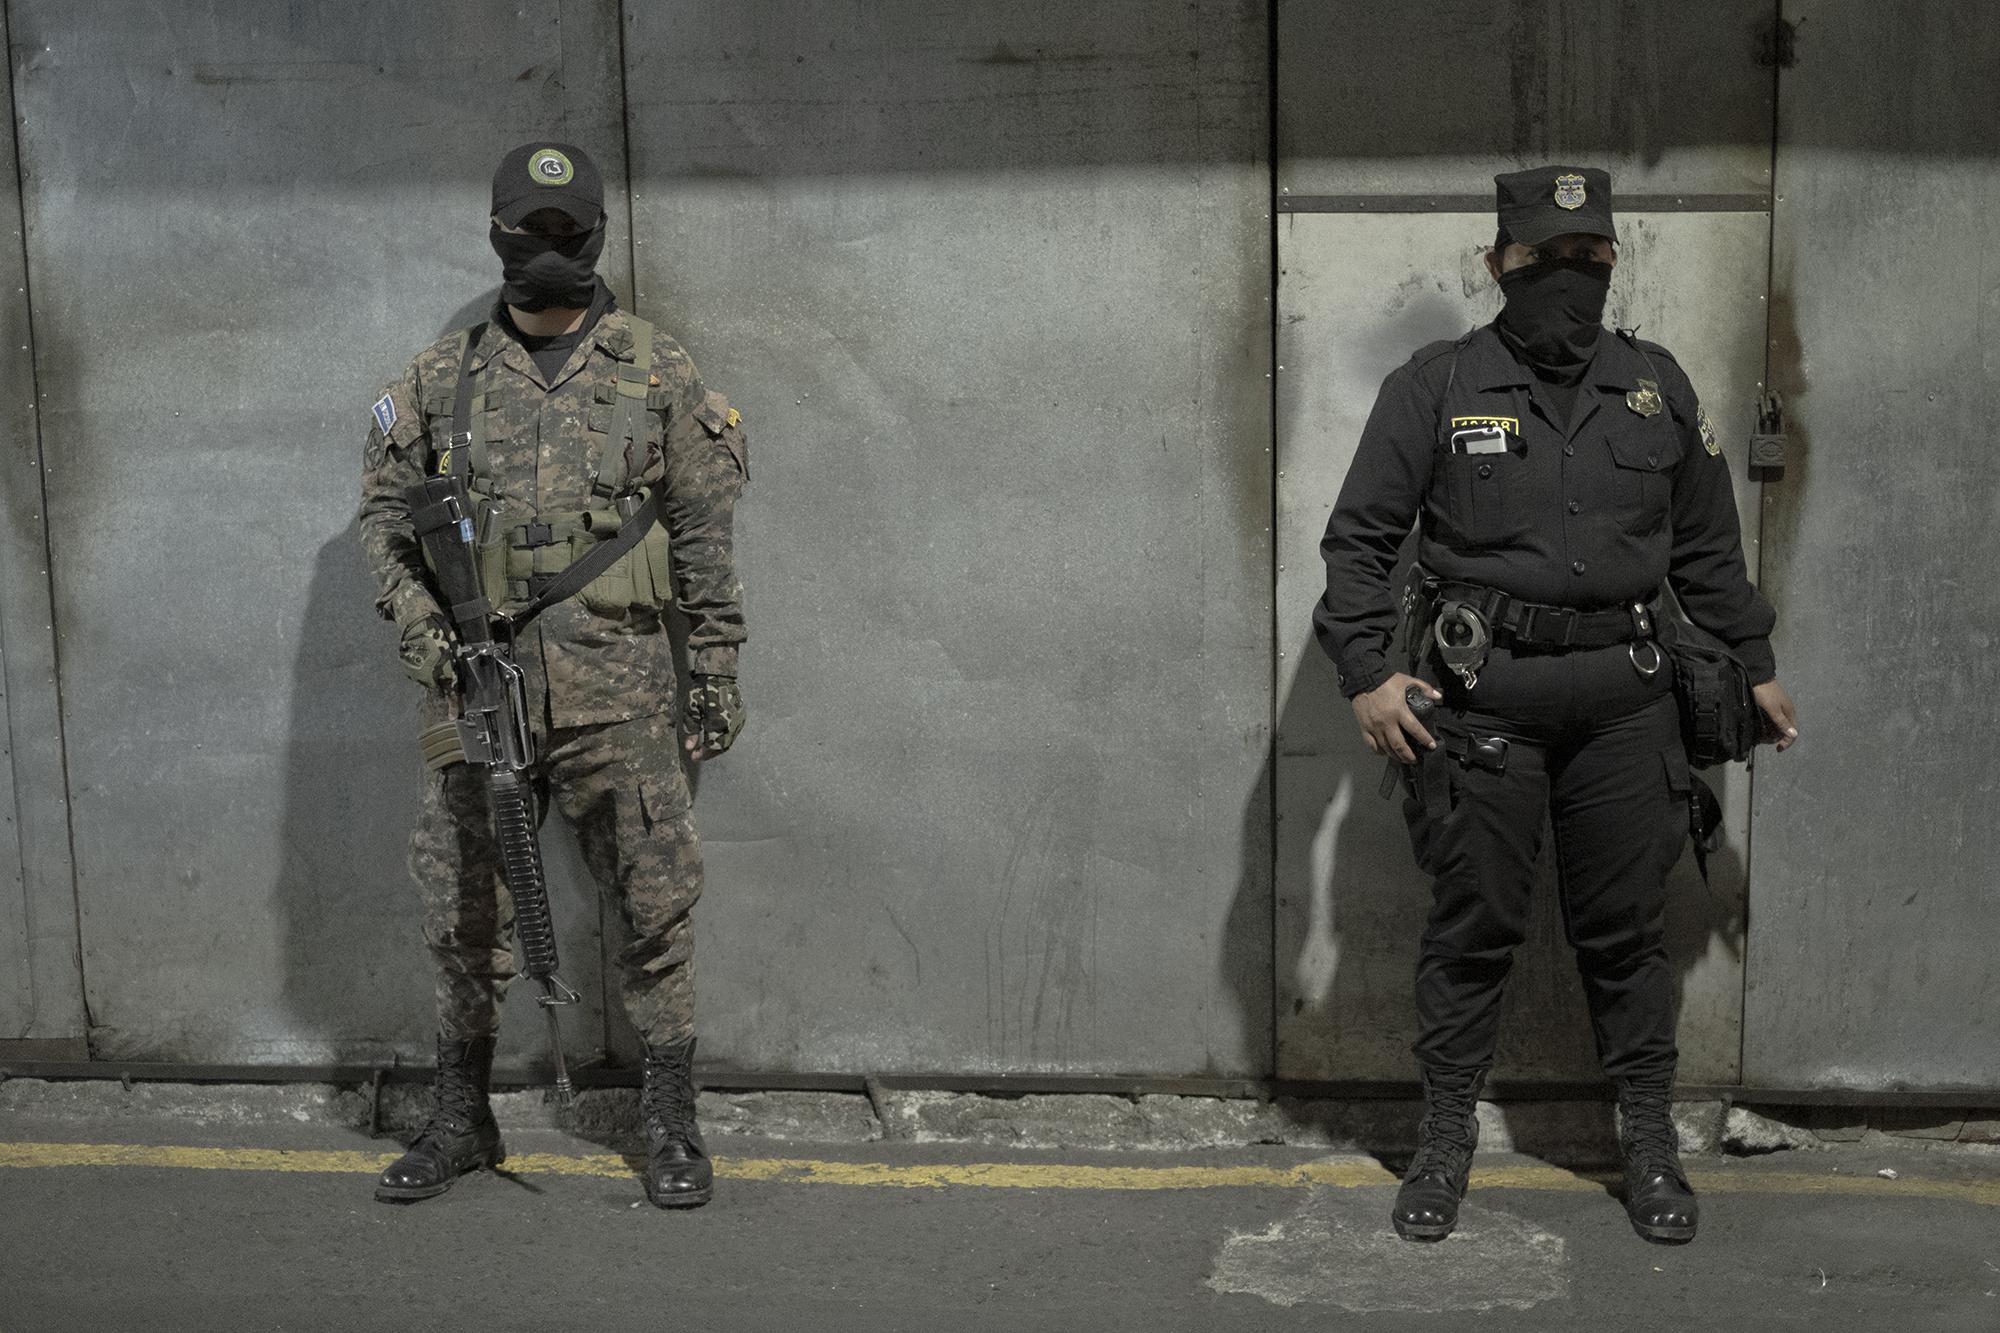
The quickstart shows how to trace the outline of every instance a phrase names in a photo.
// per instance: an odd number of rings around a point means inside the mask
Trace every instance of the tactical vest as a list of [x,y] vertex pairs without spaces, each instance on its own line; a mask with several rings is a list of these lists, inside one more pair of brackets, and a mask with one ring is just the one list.
[[[591,415],[610,409],[610,430],[586,432],[589,448],[619,457],[615,482],[605,475],[603,455],[584,460],[592,485],[592,507],[579,511],[534,511],[497,493],[488,464],[487,394],[471,392],[468,439],[462,446],[432,444],[433,469],[440,474],[460,469],[475,500],[475,535],[483,592],[498,611],[521,607],[599,542],[607,539],[644,503],[630,466],[647,458],[646,427],[654,326],[646,320],[627,316],[633,336],[633,359],[619,364],[615,389],[596,388]],[[643,539],[578,594],[592,612],[617,617],[636,607],[657,613],[671,603],[668,534],[663,524],[655,524]],[[461,346],[462,378],[469,378],[473,340],[485,330],[483,325],[467,331]]]

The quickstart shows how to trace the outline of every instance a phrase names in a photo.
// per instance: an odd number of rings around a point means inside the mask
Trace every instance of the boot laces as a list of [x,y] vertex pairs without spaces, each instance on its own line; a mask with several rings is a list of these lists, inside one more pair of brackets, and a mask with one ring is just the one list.
[[1455,1176],[1468,1163],[1476,1147],[1476,1093],[1473,1089],[1447,1090],[1430,1087],[1426,1089],[1426,1109],[1418,1129],[1419,1145],[1410,1169],[1412,1176],[1428,1170],[1440,1170]]
[[1678,1153],[1678,1135],[1672,1119],[1670,1102],[1663,1096],[1638,1096],[1625,1099],[1622,1109],[1625,1150],[1629,1162],[1644,1175],[1663,1173],[1679,1178],[1683,1175]]
[[675,1136],[685,1136],[693,1126],[696,1116],[696,1095],[693,1087],[691,1058],[676,1052],[648,1056],[642,1099],[642,1109],[649,1125],[656,1125]]
[[487,1110],[485,1093],[478,1087],[469,1062],[458,1059],[441,1047],[433,1083],[433,1104],[431,1112],[417,1136],[419,1141],[462,1134],[484,1119]]

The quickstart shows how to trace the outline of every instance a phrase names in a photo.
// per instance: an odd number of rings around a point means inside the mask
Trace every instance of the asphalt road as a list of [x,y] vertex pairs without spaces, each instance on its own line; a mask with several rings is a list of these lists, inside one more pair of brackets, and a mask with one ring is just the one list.
[[332,1128],[78,1125],[0,1121],[0,1331],[82,1330],[888,1330],[1435,1329],[1474,1313],[1479,1330],[1869,1330],[2000,1331],[2000,1156],[1882,1147],[1693,1163],[1706,1210],[1700,1239],[1680,1248],[1642,1243],[1604,1184],[1525,1158],[1487,1158],[1457,1234],[1428,1247],[1397,1241],[1385,1222],[1394,1184],[1376,1162],[1272,1149],[1188,1156],[1022,1153],[884,1144],[830,1148],[730,1139],[714,1144],[724,1167],[715,1204],[687,1214],[654,1211],[616,1154],[548,1131],[508,1135],[519,1172],[470,1178],[442,1199],[406,1207],[373,1202],[369,1174],[388,1144]]

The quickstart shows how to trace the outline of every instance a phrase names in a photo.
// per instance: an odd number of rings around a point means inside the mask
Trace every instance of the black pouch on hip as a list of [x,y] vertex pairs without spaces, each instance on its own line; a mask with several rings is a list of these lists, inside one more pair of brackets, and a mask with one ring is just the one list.
[[1764,734],[1762,721],[1743,662],[1719,640],[1678,617],[1663,617],[1661,642],[1674,666],[1674,687],[1682,724],[1682,736],[1690,765],[1698,769],[1747,760]]

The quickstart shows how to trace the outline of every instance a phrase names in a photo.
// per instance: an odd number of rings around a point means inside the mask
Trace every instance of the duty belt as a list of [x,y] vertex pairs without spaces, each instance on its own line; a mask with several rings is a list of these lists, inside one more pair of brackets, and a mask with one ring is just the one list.
[[1493,588],[1426,578],[1423,584],[1424,598],[1432,603],[1459,602],[1476,610],[1490,628],[1495,642],[1530,648],[1599,648],[1650,641],[1655,637],[1655,608],[1637,600],[1624,607],[1590,611],[1522,600]]

